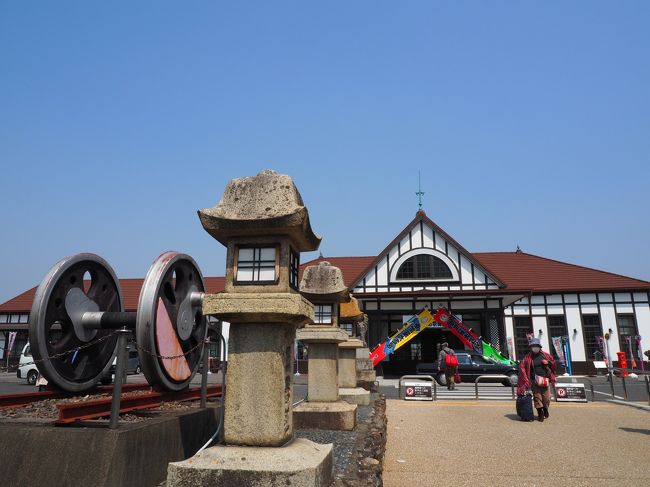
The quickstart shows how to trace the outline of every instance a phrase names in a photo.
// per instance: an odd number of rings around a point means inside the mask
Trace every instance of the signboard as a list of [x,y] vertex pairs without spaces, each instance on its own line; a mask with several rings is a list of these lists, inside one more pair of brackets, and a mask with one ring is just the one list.
[[580,383],[557,383],[555,387],[556,393],[556,402],[587,402],[586,390],[584,384]]
[[432,383],[428,381],[406,381],[402,384],[404,389],[403,396],[404,400],[427,401],[433,401],[432,392]]

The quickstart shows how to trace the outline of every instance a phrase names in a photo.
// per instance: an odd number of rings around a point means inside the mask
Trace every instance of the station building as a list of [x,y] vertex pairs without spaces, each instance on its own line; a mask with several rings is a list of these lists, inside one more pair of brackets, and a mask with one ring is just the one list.
[[[593,360],[602,358],[597,337],[608,333],[611,356],[622,350],[630,353],[624,337],[632,336],[632,353],[639,358],[635,337],[645,337],[644,349],[650,348],[650,282],[549,259],[520,251],[471,253],[430,219],[423,211],[418,211],[414,219],[376,256],[319,258],[302,264],[301,268],[326,260],[341,269],[346,283],[369,318],[368,343],[371,349],[399,329],[406,320],[426,307],[434,310],[440,306],[447,307],[478,335],[511,358],[519,359],[526,353],[528,338],[533,335],[541,339],[545,350],[554,352],[551,337],[568,336],[574,374],[594,373]],[[461,343],[445,329],[431,326],[381,364],[385,375],[412,373],[419,362],[434,362],[439,344],[446,340],[452,347],[462,348]],[[13,360],[27,341],[28,317],[35,291],[33,288],[0,305],[0,344],[3,360],[7,359],[5,348],[9,332],[17,331]],[[135,311],[143,279],[121,279],[126,311]],[[207,277],[205,281],[208,293],[224,291],[224,277]]]

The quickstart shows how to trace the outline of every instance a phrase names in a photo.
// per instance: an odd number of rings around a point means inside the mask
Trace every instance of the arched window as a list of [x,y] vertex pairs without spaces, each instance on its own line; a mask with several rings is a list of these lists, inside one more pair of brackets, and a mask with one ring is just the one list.
[[397,279],[401,280],[424,279],[449,279],[453,278],[452,272],[449,268],[440,258],[426,254],[420,254],[412,257],[407,260],[402,264],[397,273]]

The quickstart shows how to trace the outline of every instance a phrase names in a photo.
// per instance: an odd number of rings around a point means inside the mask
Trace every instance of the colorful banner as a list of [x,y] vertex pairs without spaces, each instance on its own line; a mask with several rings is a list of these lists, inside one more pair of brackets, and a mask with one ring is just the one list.
[[644,362],[643,351],[641,343],[641,338],[643,338],[639,335],[638,334],[635,338],[637,346],[638,357],[640,362],[642,372],[643,371],[645,370]]
[[504,356],[495,348],[490,344],[484,341],[445,308],[441,306],[433,317],[435,322],[447,328],[457,337],[462,341],[465,346],[480,354],[487,359],[491,359],[500,363],[511,364],[515,362]]
[[566,360],[562,343],[562,337],[552,337],[551,340],[556,353],[559,358],[561,364],[566,364]]
[[465,346],[478,353],[483,353],[483,341],[471,329],[467,327],[444,307],[440,307],[433,318],[435,322],[447,328],[462,341]]
[[369,358],[375,366],[384,359],[409,341],[415,336],[430,325],[434,323],[432,314],[427,308],[419,314],[414,316],[407,321],[402,328],[387,340],[379,345],[370,353]]
[[[597,336],[595,337],[597,342],[604,361],[605,361],[608,366],[609,366],[608,359],[606,351],[605,341],[603,336]],[[587,357],[587,359],[593,359],[593,357]]]
[[13,331],[15,332],[9,332],[9,341],[8,345],[7,356],[9,356],[10,355],[14,345],[17,334],[17,332]]
[[628,347],[629,355],[630,353],[631,361],[630,368],[635,369],[636,369],[637,366],[635,358],[633,354],[632,345],[632,336],[625,336],[624,338],[626,343]]

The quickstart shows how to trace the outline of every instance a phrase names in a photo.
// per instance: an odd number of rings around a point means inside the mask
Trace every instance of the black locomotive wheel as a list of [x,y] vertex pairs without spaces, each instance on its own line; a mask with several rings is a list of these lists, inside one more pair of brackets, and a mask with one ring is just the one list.
[[39,371],[49,382],[66,391],[77,392],[92,388],[109,369],[116,352],[117,335],[111,336],[112,330],[84,330],[74,327],[69,313],[74,306],[74,301],[84,300],[86,305],[97,311],[122,311],[122,299],[119,283],[113,271],[106,261],[94,254],[84,253],[63,259],[51,268],[37,289],[30,314],[29,334],[32,353]]
[[138,306],[136,326],[136,335],[142,371],[150,384],[172,391],[182,390],[189,385],[200,364],[203,351],[203,344],[207,331],[207,321],[202,314],[200,303],[192,298],[193,293],[203,293],[205,288],[201,272],[193,259],[187,255],[174,252],[165,252],[154,261],[145,278]]

